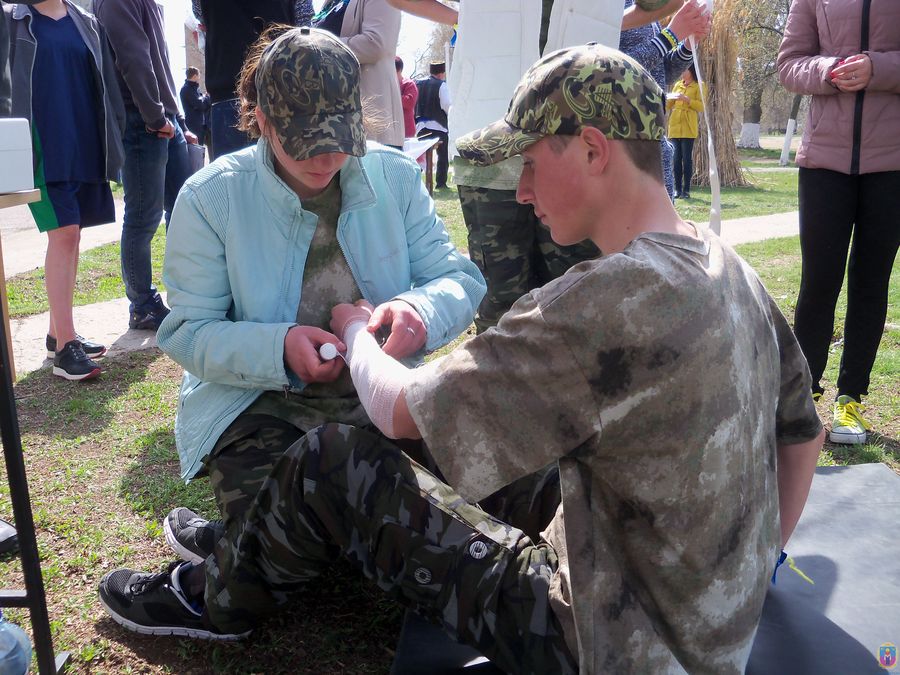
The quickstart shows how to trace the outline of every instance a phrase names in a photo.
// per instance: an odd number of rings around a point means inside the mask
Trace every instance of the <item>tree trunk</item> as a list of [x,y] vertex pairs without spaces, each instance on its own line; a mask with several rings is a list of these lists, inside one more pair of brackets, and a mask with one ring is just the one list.
[[733,114],[729,97],[735,89],[734,82],[737,49],[730,26],[738,4],[738,0],[722,0],[717,4],[711,36],[699,45],[701,73],[706,82],[707,106],[701,120],[699,137],[694,150],[694,180],[697,185],[709,186],[709,165],[707,149],[707,124],[711,119],[720,182],[723,187],[743,186],[747,184],[740,162],[732,132]]
[[750,92],[745,99],[745,105],[743,115],[743,120],[740,137],[737,144],[737,148],[746,148],[759,149],[760,122],[762,113],[762,90],[761,87],[756,91]]
[[802,95],[798,94],[794,96],[791,108],[789,119],[786,128],[782,151],[779,162],[780,166],[788,166],[790,159],[790,148],[793,136],[796,126],[796,122],[802,100]]

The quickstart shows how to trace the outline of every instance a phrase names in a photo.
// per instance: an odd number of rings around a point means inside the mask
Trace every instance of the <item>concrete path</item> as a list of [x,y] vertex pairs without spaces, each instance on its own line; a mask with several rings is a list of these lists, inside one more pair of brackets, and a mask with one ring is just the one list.
[[[128,330],[128,300],[123,298],[106,302],[73,308],[76,329],[87,338],[110,346],[109,355],[130,351],[156,347],[156,334],[151,331]],[[17,222],[3,214],[6,225],[1,229],[5,271],[7,277],[42,266],[46,245],[46,237],[36,231],[27,209]],[[48,313],[12,320],[11,327],[15,365],[18,378],[47,364],[44,341],[48,325]],[[731,245],[798,234],[798,212],[729,220],[722,222],[722,237]],[[85,229],[82,239],[82,251],[101,244],[118,240],[121,224],[115,224]],[[116,213],[122,213],[120,203]],[[25,217],[28,221],[26,228],[23,224]]]

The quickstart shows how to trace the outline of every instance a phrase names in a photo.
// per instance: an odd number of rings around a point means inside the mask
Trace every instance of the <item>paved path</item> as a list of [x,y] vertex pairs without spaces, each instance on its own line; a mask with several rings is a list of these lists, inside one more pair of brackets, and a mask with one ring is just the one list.
[[[157,346],[155,332],[128,330],[128,300],[124,298],[74,308],[74,317],[77,330],[89,339],[110,345],[109,355]],[[4,264],[7,277],[42,266],[47,238],[36,231],[26,209],[27,227],[23,225],[24,220],[3,219],[8,225],[2,228]],[[11,327],[16,374],[20,377],[47,364],[44,342],[48,324],[48,313],[12,320]],[[797,235],[798,231],[798,212],[728,220],[722,223],[722,237],[731,245],[772,238]],[[82,250],[118,239],[121,225],[113,225],[85,229],[82,241]],[[120,204],[116,212],[121,213]]]

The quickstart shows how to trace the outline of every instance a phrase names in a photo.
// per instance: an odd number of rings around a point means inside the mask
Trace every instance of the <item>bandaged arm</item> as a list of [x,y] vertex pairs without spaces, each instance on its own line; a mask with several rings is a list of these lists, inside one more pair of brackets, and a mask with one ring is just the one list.
[[343,330],[343,340],[347,348],[345,356],[357,394],[370,419],[386,437],[394,439],[403,437],[410,438],[420,437],[406,405],[404,390],[411,377],[411,371],[402,364],[382,351],[375,338],[366,328],[366,321],[360,320],[349,323]]

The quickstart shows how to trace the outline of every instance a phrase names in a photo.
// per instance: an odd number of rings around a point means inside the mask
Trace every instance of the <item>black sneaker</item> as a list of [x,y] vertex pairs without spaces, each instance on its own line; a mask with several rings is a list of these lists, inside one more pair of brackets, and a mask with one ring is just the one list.
[[[81,343],[83,350],[88,357],[94,359],[99,358],[105,355],[107,351],[107,346],[100,344],[91,342],[76,333],[76,339]],[[47,334],[45,344],[48,358],[53,359],[55,356],[57,345],[57,339]]]
[[105,575],[99,584],[99,595],[101,603],[107,612],[117,623],[134,632],[150,635],[169,635],[221,641],[235,641],[245,638],[250,631],[238,634],[220,633],[207,623],[200,607],[192,606],[179,584],[178,574],[188,563],[177,561],[170,564],[164,572],[154,574],[125,569],[116,570]]
[[170,312],[170,308],[166,307],[160,295],[156,293],[149,303],[138,307],[133,307],[130,312],[129,323],[129,329],[150,330],[156,331],[163,320]]
[[186,507],[177,507],[171,511],[163,521],[163,527],[166,541],[176,554],[184,560],[196,563],[202,562],[212,554],[217,541],[224,533],[224,526],[222,521],[208,521]]
[[62,350],[56,352],[53,361],[53,374],[69,380],[77,381],[95,378],[101,374],[101,368],[85,354],[80,341],[76,339],[66,343]]

